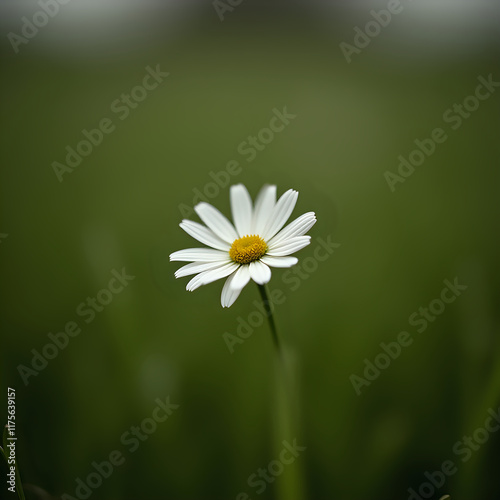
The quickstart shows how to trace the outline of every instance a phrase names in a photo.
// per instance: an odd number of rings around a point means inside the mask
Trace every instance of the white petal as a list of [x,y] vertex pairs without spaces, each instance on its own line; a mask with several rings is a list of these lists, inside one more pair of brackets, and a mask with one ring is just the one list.
[[273,237],[268,243],[270,249],[276,244],[281,242],[289,238],[304,235],[316,222],[316,218],[314,212],[309,212],[299,217],[289,224]]
[[[240,294],[243,288],[235,289],[232,288],[232,284],[238,271],[230,275],[227,279],[223,287],[221,295],[221,303],[222,307],[230,307],[236,300]],[[247,266],[242,266],[241,268]]]
[[204,279],[207,275],[210,272],[221,269],[225,268],[228,264],[219,264],[216,268],[209,270],[201,272],[195,276],[187,283],[186,288],[189,291],[193,291],[198,288],[204,284]]
[[234,227],[228,219],[217,209],[208,203],[202,202],[195,206],[194,208],[196,212],[206,225],[218,236],[225,241],[231,244],[238,236]]
[[208,228],[196,222],[188,220],[183,220],[180,225],[181,228],[191,236],[201,242],[215,249],[224,250],[228,251],[230,247],[229,243],[225,242],[216,235]]
[[234,272],[238,268],[238,264],[232,262],[224,264],[214,269],[202,272],[190,280],[185,288],[189,291],[193,291],[203,285],[205,285],[217,280],[225,277]]
[[281,196],[273,210],[270,216],[262,235],[265,241],[269,241],[284,225],[290,216],[295,206],[298,196],[298,192],[294,190],[290,189]]
[[175,277],[178,278],[190,275],[200,273],[220,266],[224,262],[219,261],[217,262],[195,262],[187,264],[178,269],[175,273]]
[[229,261],[230,259],[228,252],[207,248],[190,248],[188,249],[180,250],[170,254],[170,261],[201,261],[206,262],[225,261]]
[[252,230],[252,203],[251,198],[246,188],[243,184],[232,185],[230,189],[230,200],[232,213],[235,226],[239,236],[242,237],[246,235],[250,235]]
[[271,278],[271,269],[267,265],[260,261],[254,261],[249,264],[249,270],[251,278],[258,284],[262,285],[268,282]]
[[273,267],[282,268],[286,268],[291,267],[298,263],[298,258],[290,256],[280,257],[276,257],[268,255],[264,255],[260,260],[267,265]]
[[241,265],[239,269],[237,270],[233,279],[230,284],[231,288],[235,290],[244,288],[250,280],[250,274],[248,265]]
[[311,236],[297,236],[299,237],[289,238],[275,246],[273,249],[268,251],[266,255],[274,256],[278,257],[282,256],[286,256],[298,251],[308,245],[310,242]]
[[276,185],[264,185],[257,196],[253,215],[252,228],[252,234],[262,234],[276,204]]

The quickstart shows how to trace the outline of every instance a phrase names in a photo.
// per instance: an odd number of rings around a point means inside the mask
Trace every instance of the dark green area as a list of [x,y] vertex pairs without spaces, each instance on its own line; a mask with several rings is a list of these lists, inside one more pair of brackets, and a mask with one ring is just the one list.
[[[302,470],[306,499],[402,499],[450,458],[459,468],[431,498],[493,499],[500,495],[496,470],[500,433],[493,434],[465,464],[453,450],[456,442],[485,424],[489,408],[498,409],[500,384],[499,342],[498,135],[499,89],[455,131],[443,119],[443,112],[475,91],[478,75],[500,77],[492,56],[479,61],[442,64],[396,60],[371,48],[347,65],[336,42],[307,29],[261,26],[258,31],[227,21],[208,32],[187,36],[147,52],[94,60],[68,60],[38,56],[28,46],[21,55],[4,57],[1,147],[3,151],[1,232],[9,235],[0,242],[1,263],[2,379],[17,391],[18,458],[24,482],[38,485],[54,495],[74,494],[76,477],[84,478],[115,449],[127,458],[91,497],[109,500],[233,498],[243,490],[253,498],[274,498],[272,485],[261,495],[247,485],[248,476],[277,457],[271,445],[273,398],[273,344],[265,323],[230,354],[222,335],[237,332],[238,316],[247,319],[259,297],[257,286],[248,286],[230,310],[220,308],[221,281],[190,293],[185,291],[186,278],[175,280],[172,273],[181,265],[167,260],[170,252],[198,245],[178,227],[181,204],[192,206],[194,188],[202,190],[233,159],[243,168],[230,182],[244,182],[254,197],[262,183],[276,183],[280,193],[294,187],[300,194],[294,217],[311,210],[318,214],[312,244],[298,254],[302,263],[314,254],[320,237],[341,244],[331,256],[294,282],[284,270],[275,270],[269,289],[281,289],[287,299],[275,309],[281,337],[298,358],[301,427],[294,439],[308,448],[296,461]],[[107,116],[117,128],[60,183],[50,163],[65,160],[65,147],[82,141],[81,130],[94,128]],[[416,139],[425,139],[439,126],[449,138],[392,193],[383,173],[396,172],[399,154],[408,157]],[[69,321],[76,321],[83,331],[24,387],[17,366],[30,366],[33,348],[41,352],[50,333],[61,332]],[[404,330],[414,340],[358,397],[349,377],[363,374],[365,358],[372,360]],[[121,122],[110,103],[142,81],[146,66],[157,66],[172,74]],[[268,125],[274,109],[286,108],[297,117],[250,163],[236,150],[241,142]],[[107,286],[113,271],[124,268],[136,278],[88,324],[76,312],[78,305]],[[167,398],[180,407],[133,453],[121,441],[122,435],[151,415],[157,400]],[[408,317],[440,296],[444,281],[456,278],[468,288],[419,334]],[[229,215],[227,186],[209,201]]]

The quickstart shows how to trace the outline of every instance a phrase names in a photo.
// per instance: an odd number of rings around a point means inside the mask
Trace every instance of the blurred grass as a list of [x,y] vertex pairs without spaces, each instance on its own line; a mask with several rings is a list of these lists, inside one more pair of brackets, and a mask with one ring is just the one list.
[[[234,181],[246,183],[253,196],[263,182],[277,183],[280,193],[291,187],[301,192],[295,215],[314,209],[319,221],[311,232],[313,238],[330,236],[342,246],[293,292],[281,279],[283,271],[277,270],[270,286],[283,289],[288,300],[275,311],[285,340],[299,354],[301,382],[301,433],[295,438],[308,446],[301,458],[309,498],[401,499],[452,455],[453,443],[483,423],[488,407],[497,407],[500,379],[498,368],[498,140],[498,96],[491,97],[392,195],[382,173],[396,169],[398,155],[410,153],[415,138],[428,137],[446,109],[471,93],[478,75],[492,72],[491,60],[436,67],[417,64],[397,65],[369,50],[364,64],[349,65],[315,32],[276,34],[266,27],[255,37],[245,30],[228,40],[211,32],[154,51],[107,63],[58,61],[25,55],[4,60],[7,77],[2,80],[3,151],[1,231],[10,235],[1,242],[3,379],[19,390],[19,459],[25,480],[56,494],[75,492],[75,478],[89,475],[92,461],[104,460],[113,449],[122,449],[120,435],[152,413],[155,398],[168,396],[181,407],[94,493],[97,498],[234,498],[241,490],[256,495],[246,484],[249,475],[275,458],[271,446],[272,344],[265,324],[230,355],[221,334],[235,331],[238,315],[246,318],[259,294],[249,285],[232,308],[223,311],[219,304],[221,282],[187,293],[184,280],[175,281],[168,253],[195,244],[179,227],[181,203],[191,204],[194,186],[200,188],[231,159],[239,160],[244,170]],[[470,287],[358,398],[348,377],[362,372],[364,358],[374,359],[380,342],[392,341],[407,326],[410,314],[439,296],[443,280],[456,277]],[[114,116],[117,129],[60,184],[50,165],[63,159],[65,146],[77,144],[82,128],[94,128],[102,117],[112,117],[109,103],[140,82],[146,66],[158,64],[172,74],[122,123]],[[24,389],[15,367],[30,363],[30,349],[42,349],[49,332],[61,331],[67,321],[79,320],[75,307],[107,285],[111,270],[124,267],[137,278]],[[495,498],[500,491],[488,463],[499,461],[497,434],[442,489],[454,498]],[[250,164],[236,152],[238,144],[268,124],[273,109],[285,106],[298,117]],[[228,190],[224,188],[212,202],[229,215]],[[300,259],[312,255],[314,244],[299,253]],[[272,487],[260,497],[272,498]]]

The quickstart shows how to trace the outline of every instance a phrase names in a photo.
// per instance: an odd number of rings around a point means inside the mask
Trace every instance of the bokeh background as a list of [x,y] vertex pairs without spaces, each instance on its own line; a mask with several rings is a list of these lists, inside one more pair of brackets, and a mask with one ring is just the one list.
[[[498,147],[500,97],[498,89],[454,131],[443,120],[443,112],[473,93],[481,75],[499,82],[499,4],[485,1],[401,1],[402,10],[348,63],[339,45],[353,42],[355,31],[372,19],[371,9],[386,9],[388,2],[241,1],[219,16],[211,1],[70,1],[15,53],[8,33],[20,34],[24,15],[30,20],[41,7],[34,1],[2,0],[1,213],[0,234],[2,396],[0,420],[6,420],[6,386],[17,389],[17,453],[23,481],[44,489],[53,498],[75,494],[76,478],[84,478],[115,449],[127,458],[90,496],[106,500],[169,499],[230,499],[245,491],[250,498],[278,498],[277,482],[296,482],[296,499],[404,500],[449,458],[459,467],[429,498],[451,493],[453,499],[499,499],[500,433],[492,433],[464,464],[453,450],[456,442],[473,433],[500,404]],[[247,318],[259,296],[256,287],[248,286],[230,310],[220,308],[221,281],[188,294],[185,279],[175,280],[169,252],[196,245],[178,226],[198,189],[202,190],[233,159],[242,167],[230,183],[243,182],[254,196],[263,183],[276,183],[280,193],[291,187],[301,192],[294,216],[313,210],[318,216],[311,245],[299,253],[301,260],[313,256],[319,237],[341,245],[293,290],[282,270],[276,270],[270,288],[283,290],[287,300],[275,309],[282,337],[295,358],[297,426],[292,436],[307,450],[260,495],[246,483],[250,475],[277,457],[274,391],[273,348],[266,323],[230,353],[222,335],[236,332],[239,318]],[[426,139],[436,127],[444,128],[450,137],[392,193],[383,173],[397,170],[399,154],[408,157],[416,139]],[[357,396],[350,376],[362,376],[366,361],[380,353],[380,343],[393,341],[405,329],[415,341]],[[43,350],[50,333],[61,332],[68,321],[77,321],[83,332],[24,385],[18,365],[31,366],[32,350]],[[73,147],[105,117],[117,127],[60,183],[51,164],[64,161],[67,146]],[[440,296],[444,280],[456,278],[469,288],[419,335],[408,317]],[[152,414],[157,397],[180,405],[134,453],[127,453],[120,436]],[[123,269],[136,278],[87,325],[75,309],[108,285],[113,269]],[[121,121],[110,104],[141,82],[149,65],[171,74]],[[297,115],[252,161],[238,151],[239,144],[269,125],[273,108]],[[227,186],[209,200],[229,216]]]

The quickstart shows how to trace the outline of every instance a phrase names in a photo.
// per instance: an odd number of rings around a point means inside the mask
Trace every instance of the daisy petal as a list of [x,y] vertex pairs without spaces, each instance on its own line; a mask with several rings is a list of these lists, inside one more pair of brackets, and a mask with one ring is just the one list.
[[295,206],[298,196],[298,192],[294,190],[290,189],[281,196],[270,215],[262,236],[268,242],[284,225],[290,216]]
[[[239,296],[243,288],[234,289],[232,286],[236,275],[238,271],[230,275],[227,279],[223,287],[221,295],[221,303],[222,307],[230,307],[236,300]],[[246,266],[242,266],[241,269]]]
[[249,194],[246,188],[243,184],[232,185],[230,189],[230,201],[234,224],[239,236],[242,237],[251,233],[252,227],[251,228],[252,220],[252,202]]
[[219,237],[230,244],[236,239],[238,238],[236,231],[231,223],[221,212],[211,205],[205,202],[201,202],[193,208],[199,216],[208,227]]
[[278,257],[268,255],[264,255],[260,260],[267,265],[273,267],[282,268],[286,268],[291,267],[298,263],[298,258],[290,256]]
[[289,255],[303,248],[309,244],[311,237],[309,236],[299,236],[287,239],[281,243],[275,246],[273,249],[268,251],[266,255],[278,257],[285,256]]
[[203,285],[205,285],[217,280],[225,277],[234,272],[238,268],[238,264],[232,262],[224,264],[214,269],[208,270],[200,273],[190,280],[185,288],[189,291],[193,291]]
[[186,276],[203,272],[220,266],[224,262],[218,261],[220,262],[195,262],[187,264],[178,269],[175,273],[175,277],[178,278]]
[[186,262],[195,261],[212,262],[221,261],[221,262],[230,260],[228,252],[225,252],[218,250],[206,248],[190,248],[188,249],[180,250],[170,254],[170,261],[188,261]]
[[250,274],[248,265],[243,265],[236,271],[235,275],[230,284],[230,287],[235,290],[244,288],[250,280]]
[[271,270],[267,265],[262,262],[257,260],[250,263],[249,266],[249,272],[252,279],[258,284],[262,285],[268,282],[271,278]]
[[264,185],[257,196],[255,203],[252,225],[252,233],[256,234],[260,234],[262,233],[275,206],[276,202],[276,185]]
[[299,217],[289,224],[275,235],[269,242],[268,246],[271,248],[275,245],[289,238],[304,235],[316,222],[316,218],[314,212],[309,212]]
[[228,243],[224,241],[214,234],[212,230],[196,222],[188,220],[183,220],[180,225],[180,226],[184,231],[197,240],[215,249],[224,250],[228,251],[230,247]]

